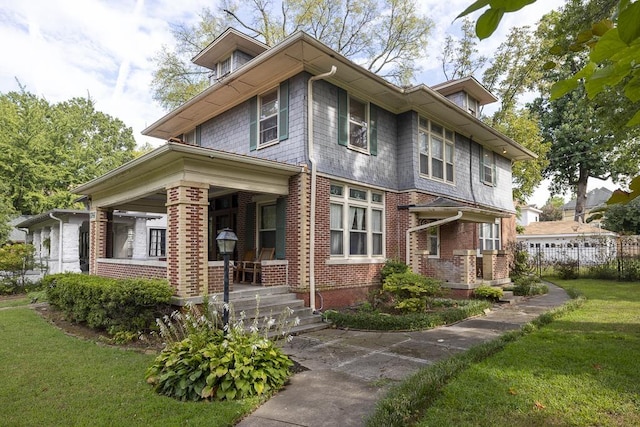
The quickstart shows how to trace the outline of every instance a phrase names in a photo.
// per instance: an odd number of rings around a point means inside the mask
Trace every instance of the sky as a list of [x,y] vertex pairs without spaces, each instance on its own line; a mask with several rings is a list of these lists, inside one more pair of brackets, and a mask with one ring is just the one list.
[[[215,8],[217,0],[0,0],[0,94],[19,90],[19,83],[29,92],[45,98],[52,104],[76,97],[89,97],[94,100],[96,109],[119,119],[132,128],[138,144],[162,145],[165,141],[141,135],[141,131],[166,113],[152,97],[150,87],[154,69],[153,58],[163,45],[173,46],[170,29],[172,24],[193,24],[199,20],[198,13],[204,7]],[[418,7],[435,22],[426,56],[420,63],[422,70],[416,82],[433,85],[445,81],[438,58],[447,34],[459,35],[459,21],[454,24],[454,18],[474,0],[417,0]],[[513,25],[533,25],[545,13],[562,5],[561,0],[538,0],[535,4],[515,13],[506,15],[496,33],[490,38],[477,44],[481,54],[493,52]],[[548,197],[547,184],[543,183],[530,202],[542,206]],[[600,186],[596,183],[589,188]]]

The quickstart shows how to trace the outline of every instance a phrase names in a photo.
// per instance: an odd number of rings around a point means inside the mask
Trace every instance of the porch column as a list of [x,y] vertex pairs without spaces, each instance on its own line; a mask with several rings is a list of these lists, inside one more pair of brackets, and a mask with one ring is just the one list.
[[81,225],[81,221],[76,222],[69,218],[69,222],[63,223],[63,237],[62,235],[63,242],[63,253],[59,255],[62,256],[62,268],[64,272],[74,272],[79,273],[81,272],[79,258],[79,248],[80,234],[79,230]]
[[136,218],[133,230],[133,246],[132,259],[147,259],[147,218]]
[[453,263],[455,271],[459,278],[459,283],[471,285],[476,283],[476,250],[453,250]]
[[89,254],[89,274],[97,275],[97,259],[102,258],[106,258],[107,252],[107,238],[108,216],[108,211],[103,208],[95,208],[90,214],[90,222],[89,231],[90,235]]
[[41,257],[42,252],[41,245],[41,230],[34,230],[32,234],[32,246],[33,244],[35,250],[34,253],[34,258],[38,261]]
[[59,226],[56,222],[56,225],[51,227],[50,238],[50,249],[49,268],[49,272],[53,274],[61,272],[59,268],[59,264],[58,262],[61,255],[59,252],[59,242],[61,238],[59,230]]
[[181,181],[167,188],[167,216],[167,278],[176,291],[177,297],[184,297],[197,296],[207,288],[208,282],[208,191],[209,185],[204,183]]
[[482,250],[483,262],[483,280],[492,280],[496,279],[496,262],[498,254],[498,250]]

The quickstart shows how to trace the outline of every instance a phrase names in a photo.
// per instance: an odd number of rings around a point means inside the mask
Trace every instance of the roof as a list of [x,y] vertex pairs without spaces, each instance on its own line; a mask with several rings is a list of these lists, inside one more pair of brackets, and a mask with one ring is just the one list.
[[228,28],[192,59],[192,63],[211,69],[213,69],[217,63],[235,50],[239,50],[253,56],[257,56],[267,50],[268,46],[261,42],[247,35],[232,28]]
[[61,209],[53,209],[40,214],[31,216],[16,224],[16,227],[24,228],[28,228],[34,225],[44,222],[52,220],[51,215],[58,217],[63,217],[79,215],[84,215],[89,216],[89,211],[85,210]]
[[[270,48],[211,85],[199,94],[144,129],[142,134],[164,139],[168,139],[190,131],[198,125],[263,92],[280,82],[305,71],[314,75],[324,73],[336,66],[337,72],[327,79],[330,83],[347,88],[353,93],[368,99],[390,112],[398,114],[414,110],[497,152],[510,160],[526,160],[536,158],[536,154],[474,117],[438,92],[423,84],[407,88],[401,88],[356,64],[304,32],[299,31],[291,35],[278,44]],[[230,32],[235,38],[236,32]]]
[[439,197],[428,203],[412,205],[408,207],[409,211],[417,213],[420,218],[427,219],[443,219],[454,216],[460,212],[463,214],[459,221],[482,222],[493,222],[497,218],[505,218],[510,217],[513,213],[488,207],[472,206],[450,199],[443,197]]
[[616,233],[589,224],[572,221],[543,221],[539,222],[534,222],[524,227],[524,232],[518,235],[517,238],[536,237],[571,236],[594,235],[601,235],[616,236]]
[[476,99],[477,99],[481,106],[498,101],[499,100],[476,79],[472,76],[468,76],[463,78],[447,81],[431,87],[432,89],[437,91],[443,95],[446,96],[462,91],[466,92]]
[[[613,193],[613,191],[608,189],[604,187],[601,187],[587,192],[586,196],[587,200],[585,205],[585,209],[592,209],[601,205],[604,205]],[[574,210],[576,205],[576,198],[562,205],[563,210]]]

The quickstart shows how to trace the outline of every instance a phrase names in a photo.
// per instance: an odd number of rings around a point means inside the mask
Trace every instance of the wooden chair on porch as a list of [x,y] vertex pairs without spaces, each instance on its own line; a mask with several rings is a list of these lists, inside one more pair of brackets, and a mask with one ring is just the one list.
[[244,272],[245,263],[254,261],[256,253],[255,249],[251,249],[246,251],[245,252],[243,258],[239,261],[235,262],[233,268],[233,278],[234,282],[240,282],[241,277],[244,278],[243,270]]
[[258,275],[261,275],[262,268],[261,261],[273,260],[275,252],[275,248],[262,248],[257,259],[257,260],[249,262],[243,262],[242,273],[242,282],[246,282],[246,273],[250,273],[253,275],[252,280],[252,284],[256,284]]

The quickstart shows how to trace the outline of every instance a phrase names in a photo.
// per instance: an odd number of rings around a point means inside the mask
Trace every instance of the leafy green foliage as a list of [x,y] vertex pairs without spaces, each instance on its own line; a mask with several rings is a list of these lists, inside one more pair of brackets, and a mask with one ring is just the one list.
[[30,244],[11,244],[0,247],[0,285],[3,285],[5,290],[11,289],[11,293],[25,292],[27,283],[26,276],[27,272],[38,267],[34,258],[35,248]]
[[432,299],[429,304],[433,307],[445,308],[428,312],[413,312],[402,314],[391,314],[375,310],[359,310],[354,313],[330,310],[324,313],[325,317],[338,327],[368,330],[422,330],[453,323],[472,316],[478,315],[491,306],[490,302],[474,300],[460,300]]
[[289,376],[289,369],[293,364],[290,360],[267,336],[274,323],[279,323],[278,329],[287,329],[287,316],[281,317],[277,322],[272,319],[266,320],[260,332],[257,312],[250,330],[246,330],[243,317],[237,321],[231,321],[226,332],[222,324],[216,304],[205,298],[202,308],[192,305],[188,306],[184,314],[176,311],[162,320],[158,319],[161,337],[168,341],[165,348],[148,369],[146,374],[147,382],[152,385],[157,392],[181,400],[198,400],[207,399],[224,400],[243,399],[275,391],[283,385]]
[[640,199],[636,199],[626,204],[622,204],[608,205],[604,216],[603,223],[604,228],[621,234],[640,235]]
[[72,273],[64,273],[46,276],[43,280],[43,284],[47,289],[47,296],[50,303],[60,309],[72,320],[76,322],[86,322],[89,327],[108,330],[111,334],[121,331],[135,332],[152,328],[156,318],[168,309],[170,299],[173,294],[173,290],[165,280],[151,279],[110,279],[97,276]]
[[477,298],[481,298],[490,300],[495,301],[499,300],[503,295],[503,289],[499,287],[495,287],[486,285],[481,285],[473,290],[473,295]]
[[388,259],[382,269],[380,273],[382,282],[384,282],[388,276],[397,273],[405,273],[409,271],[409,266],[400,260]]
[[437,296],[441,294],[441,282],[435,279],[427,277],[411,272],[395,273],[388,276],[384,280],[382,288],[383,292],[389,293],[395,304],[395,308],[402,312],[423,312],[427,306],[427,298]]
[[52,208],[74,208],[76,196],[70,193],[71,188],[99,176],[133,158],[135,143],[131,128],[126,127],[122,121],[95,110],[94,100],[78,98],[52,105],[45,99],[27,92],[21,87],[20,91],[0,95],[0,183],[1,189],[13,211],[24,214],[37,214]]
[[514,280],[514,285],[512,289],[514,295],[523,296],[529,296],[546,294],[549,291],[548,286],[540,282],[540,279],[535,276],[532,275],[528,276],[521,276]]
[[579,265],[577,260],[571,259],[565,259],[561,260],[554,261],[553,267],[555,271],[560,279],[565,280],[577,279],[579,275]]

